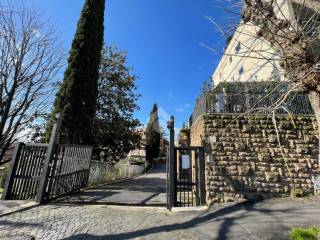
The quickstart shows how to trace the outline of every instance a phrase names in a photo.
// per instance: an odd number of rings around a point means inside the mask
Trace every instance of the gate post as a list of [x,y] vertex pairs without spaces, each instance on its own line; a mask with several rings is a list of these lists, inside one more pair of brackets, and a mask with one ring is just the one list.
[[167,179],[168,183],[167,185],[169,189],[167,189],[167,194],[169,195],[167,199],[167,207],[170,211],[174,206],[175,200],[175,145],[174,141],[175,136],[174,131],[174,118],[172,115],[171,118],[169,122],[168,123],[168,128],[170,132],[169,151],[168,164],[167,168],[169,172],[169,179]]
[[201,206],[205,205],[206,201],[205,187],[205,165],[204,152],[204,148],[202,147],[203,148],[199,148],[198,168],[199,190],[199,201]]
[[58,114],[54,117],[56,118],[53,127],[48,147],[42,171],[38,190],[36,198],[36,202],[40,204],[44,202],[45,195],[49,173],[51,160],[53,159],[57,144],[59,129],[60,131],[61,122],[61,118],[60,114]]
[[4,192],[1,199],[3,200],[7,200],[11,199],[12,189],[17,168],[18,164],[18,162],[23,144],[22,142],[17,142],[15,145],[15,146],[12,158],[8,175],[6,181],[4,189]]

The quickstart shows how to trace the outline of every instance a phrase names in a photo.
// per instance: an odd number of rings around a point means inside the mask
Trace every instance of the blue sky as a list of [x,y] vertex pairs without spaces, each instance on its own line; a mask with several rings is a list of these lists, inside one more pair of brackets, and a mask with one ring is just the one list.
[[[140,111],[135,113],[142,123],[146,123],[152,106],[155,101],[167,115],[174,115],[176,119],[176,126],[180,127],[183,121],[187,121],[192,111],[196,99],[200,92],[202,82],[209,79],[220,59],[225,42],[221,35],[203,15],[209,15],[222,24],[226,21],[225,14],[219,4],[218,0],[203,0],[199,1],[191,0],[107,0],[105,27],[105,43],[110,44],[115,44],[121,49],[128,51],[128,65],[133,68],[133,73],[140,77],[137,82],[139,92],[142,96],[139,101]],[[52,1],[42,0],[26,0],[30,4],[44,12],[46,17],[50,18],[59,31],[59,38],[64,41],[64,48],[69,51],[84,0],[56,0]],[[209,46],[215,46],[216,54],[200,45],[205,44]]]

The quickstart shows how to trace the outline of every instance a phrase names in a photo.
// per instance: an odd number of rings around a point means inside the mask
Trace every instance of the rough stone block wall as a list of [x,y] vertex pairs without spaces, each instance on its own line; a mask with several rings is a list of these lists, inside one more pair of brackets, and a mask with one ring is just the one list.
[[[190,145],[193,146],[202,146],[202,140],[205,134],[205,129],[204,120],[203,116],[201,117],[199,117],[192,125],[190,129]],[[192,177],[194,182],[195,180],[196,173],[195,171],[196,167],[195,166],[195,155],[193,151],[191,162],[192,168]]]
[[[314,117],[294,117],[295,127],[288,116],[277,116],[277,121],[279,129],[280,140],[284,157],[281,153],[281,149],[278,143],[276,131],[271,117],[266,115],[252,115],[240,117],[236,115],[220,114],[208,115],[198,122],[204,124],[204,136],[207,143],[206,152],[206,191],[208,204],[216,202],[223,202],[236,201],[244,198],[249,199],[255,198],[259,196],[266,197],[271,197],[288,196],[293,189],[310,193],[314,193],[314,185],[312,180],[312,176],[317,176],[320,172],[318,160],[318,142],[316,122]],[[194,133],[200,132],[201,126],[195,125]],[[200,137],[191,135],[191,139],[197,139]]]
[[205,127],[204,123],[204,119],[203,117],[199,117],[192,125],[190,131],[190,142],[191,146],[201,146],[202,144],[201,136],[202,137],[204,137],[205,132],[204,131],[204,127]]

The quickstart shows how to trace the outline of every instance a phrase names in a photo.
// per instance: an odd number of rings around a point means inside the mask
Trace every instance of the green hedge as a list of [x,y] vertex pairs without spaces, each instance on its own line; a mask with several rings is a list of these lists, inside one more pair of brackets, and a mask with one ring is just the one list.
[[289,239],[292,240],[316,240],[320,239],[320,228],[318,227],[311,227],[309,228],[294,228],[290,233]]

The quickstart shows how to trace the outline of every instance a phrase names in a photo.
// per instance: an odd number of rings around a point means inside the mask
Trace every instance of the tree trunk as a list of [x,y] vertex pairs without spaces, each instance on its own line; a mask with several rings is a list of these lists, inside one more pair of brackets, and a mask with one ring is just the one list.
[[318,147],[319,151],[318,156],[318,161],[320,165],[320,93],[316,91],[309,91],[309,93],[308,94],[311,105],[315,113],[316,118],[317,122],[318,131],[319,143]]

